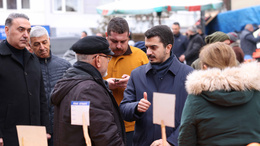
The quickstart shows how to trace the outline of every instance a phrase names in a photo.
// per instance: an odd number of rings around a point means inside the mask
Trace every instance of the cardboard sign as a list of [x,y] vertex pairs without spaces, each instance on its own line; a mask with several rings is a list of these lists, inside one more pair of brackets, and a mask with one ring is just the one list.
[[89,111],[90,101],[71,101],[71,124],[74,125],[83,125],[83,124],[82,120],[83,121],[82,117],[84,117],[81,115],[85,114],[84,118],[85,117],[86,119],[85,120],[87,125],[89,125]]
[[162,121],[164,121],[164,124],[167,126],[171,127],[175,127],[175,102],[176,98],[174,94],[170,94],[158,93],[154,92],[153,95],[153,123],[156,124],[161,125]]
[[45,126],[32,126],[22,125],[18,125],[16,126],[17,130],[19,143],[20,146],[48,146],[47,141],[47,135]]

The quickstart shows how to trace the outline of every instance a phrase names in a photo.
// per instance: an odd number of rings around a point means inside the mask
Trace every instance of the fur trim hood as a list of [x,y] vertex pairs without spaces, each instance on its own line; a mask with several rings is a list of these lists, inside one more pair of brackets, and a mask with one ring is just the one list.
[[186,87],[188,94],[192,94],[197,95],[201,94],[204,91],[208,91],[210,92],[223,90],[221,91],[237,91],[260,90],[260,65],[256,62],[252,62],[250,63],[242,64],[236,67],[226,68],[222,70],[217,68],[213,68],[205,70],[196,70],[191,73],[187,76]]

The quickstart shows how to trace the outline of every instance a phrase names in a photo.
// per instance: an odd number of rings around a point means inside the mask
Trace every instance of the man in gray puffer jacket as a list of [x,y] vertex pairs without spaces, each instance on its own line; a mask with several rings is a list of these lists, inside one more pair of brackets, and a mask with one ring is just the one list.
[[71,65],[69,62],[64,59],[60,58],[57,56],[51,54],[50,47],[50,39],[47,31],[44,27],[38,26],[34,26],[36,27],[32,27],[30,34],[30,44],[32,49],[34,53],[38,58],[41,66],[42,73],[47,101],[48,105],[49,117],[51,128],[51,137],[48,141],[48,146],[53,146],[53,137],[52,139],[53,131],[53,124],[54,108],[51,104],[50,99],[51,92],[53,89],[57,81],[62,78],[62,77],[65,72]]

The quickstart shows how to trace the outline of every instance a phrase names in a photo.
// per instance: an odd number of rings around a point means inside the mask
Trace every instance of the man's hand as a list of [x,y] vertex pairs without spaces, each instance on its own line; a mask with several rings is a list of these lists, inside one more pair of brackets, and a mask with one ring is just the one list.
[[147,99],[147,94],[145,91],[143,94],[143,98],[139,101],[137,109],[138,112],[146,112],[150,106],[151,104]]
[[47,133],[47,135],[46,133],[47,139],[51,139],[51,135]]
[[185,58],[184,54],[183,56],[182,54],[179,58],[180,61],[183,62],[184,62]]
[[0,146],[4,146],[3,139],[4,138],[0,138]]
[[128,81],[130,77],[129,75],[125,74],[124,74],[121,79],[112,78],[108,78],[107,81],[109,85],[109,89],[124,88],[125,89],[127,85]]
[[[162,139],[158,139],[160,140],[156,140],[149,146],[163,146],[163,142]],[[166,146],[167,145],[168,146],[172,146],[167,142]]]
[[128,81],[130,77],[129,75],[125,74],[123,74],[122,79],[118,80],[120,81],[115,82],[116,86],[116,87],[120,88],[124,88],[124,90],[127,86]]

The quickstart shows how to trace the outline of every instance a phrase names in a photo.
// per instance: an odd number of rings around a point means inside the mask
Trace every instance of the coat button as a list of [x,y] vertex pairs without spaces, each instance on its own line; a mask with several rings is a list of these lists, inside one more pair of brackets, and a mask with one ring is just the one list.
[[32,93],[30,92],[28,92],[31,97],[32,95]]
[[24,73],[27,77],[27,72],[25,72]]

